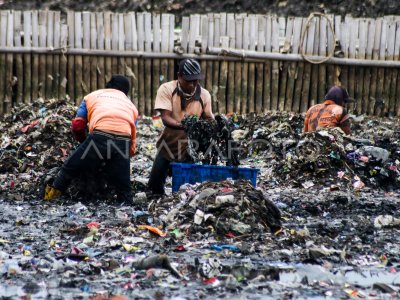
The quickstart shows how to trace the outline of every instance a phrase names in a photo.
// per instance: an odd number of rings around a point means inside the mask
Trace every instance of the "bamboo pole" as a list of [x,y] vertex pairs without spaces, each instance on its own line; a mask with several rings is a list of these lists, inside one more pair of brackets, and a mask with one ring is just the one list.
[[[173,53],[174,49],[174,40],[175,40],[174,36],[175,20],[175,16],[172,14],[170,14],[170,21],[169,26],[170,24],[169,33],[169,49],[168,53]],[[176,75],[175,68],[175,61],[174,59],[170,59],[169,61],[168,74],[169,72],[168,79],[168,80],[172,80],[174,79]]]
[[[263,63],[259,62],[256,69],[256,63],[248,63],[248,102],[242,102],[247,104],[243,106],[243,113],[254,112],[255,103],[257,103],[257,107],[261,110],[256,112],[261,112],[263,104],[263,99],[262,86],[261,89],[261,94],[256,94],[256,85],[257,83],[262,85],[262,80],[258,80],[256,83],[256,71],[257,73],[257,78],[263,78]],[[256,43],[257,45],[257,51],[264,51],[265,38],[265,16],[259,16],[258,18],[254,15],[250,15],[248,19],[249,19],[249,50],[254,51],[256,50]],[[259,39],[264,42],[258,46],[257,40]],[[259,36],[264,33],[264,38]]]
[[[13,91],[12,93],[13,83],[13,64],[14,58],[12,53],[6,55],[6,75],[5,98],[5,112],[7,113],[11,111],[12,103]],[[12,12],[8,11],[7,12],[7,31],[6,46],[9,47],[13,47],[13,30],[14,32],[13,25],[14,25]]]
[[[285,111],[293,111],[294,109],[293,97],[295,85],[297,74],[297,63],[291,62],[288,69],[288,80],[287,85],[286,94]],[[302,18],[296,17],[293,21],[293,36],[292,49],[292,53],[296,54],[299,53],[299,48],[302,29]],[[296,112],[298,109],[296,106]],[[298,100],[298,96],[296,94],[297,98]]]
[[[167,53],[169,49],[169,27],[170,15],[168,14],[162,14],[161,19],[161,53]],[[167,59],[163,59],[161,60],[160,73],[160,84],[167,82],[168,74],[168,61]]]
[[[45,98],[47,96],[45,95],[46,89],[45,90],[46,83],[46,55],[42,54],[39,57],[39,82],[38,86],[39,90],[39,97]],[[48,11],[39,11],[39,46],[42,47],[46,47],[46,33],[47,15]]]
[[[98,61],[98,57],[93,57],[93,56],[89,58],[90,60],[90,91],[94,91],[98,89],[97,81],[98,81],[97,75]],[[89,44],[90,49],[97,49],[97,30],[96,17],[96,13],[91,11],[90,16],[90,46]]]
[[[327,66],[328,73],[327,71],[328,86],[331,86],[330,87],[339,83],[338,77],[339,71],[337,66],[331,64]],[[331,53],[334,49],[335,45],[335,39],[334,32],[331,31],[333,30],[328,30],[327,33],[327,53]],[[330,21],[333,26],[333,28],[335,28],[334,21],[334,16],[330,14],[326,16]]]
[[[387,109],[388,102],[384,95],[384,83],[385,69],[383,68],[378,68],[377,94],[378,100],[378,101],[383,104],[378,106],[376,111],[376,115],[381,116],[384,114]],[[386,52],[387,30],[388,32],[388,23],[386,18],[383,18],[381,31],[381,35],[379,53],[379,59],[381,60],[385,60]]]
[[[23,89],[23,99],[24,103],[30,103],[32,99],[31,96],[31,81],[32,77],[31,66],[32,65],[31,61],[31,54],[24,54],[23,58],[23,62],[25,66],[24,68],[23,81],[24,84]],[[31,15],[31,11],[24,11],[23,17],[24,45],[25,48],[30,48],[31,46],[32,21]],[[2,68],[1,63],[0,64],[0,68]],[[0,78],[2,78],[1,75],[0,73]],[[1,111],[0,114],[1,116]],[[1,91],[1,87],[0,90]]]
[[[45,99],[49,99],[53,97],[53,90],[54,76],[53,72],[54,66],[53,62],[54,60],[52,55],[46,55],[45,60],[46,58],[45,81]],[[47,14],[47,20],[45,30],[46,28],[46,46],[49,48],[54,48],[54,11],[48,11]]]
[[[67,68],[68,60],[66,55],[61,55],[60,60],[60,77],[59,90],[58,94],[61,99],[65,99],[66,97],[66,90],[68,81],[67,78],[68,74],[67,73]],[[68,25],[66,24],[61,24],[61,37],[60,46],[65,50],[68,45]],[[69,59],[73,59],[73,57],[69,57]]]
[[[356,59],[356,51],[355,42],[357,38],[358,34],[359,24],[358,20],[346,16],[346,20],[349,24],[350,43],[349,46],[349,57],[354,59],[355,57]],[[355,98],[356,85],[355,80],[355,72],[356,68],[352,67],[350,68],[349,69],[349,80],[348,91],[351,97]],[[350,112],[351,111],[356,111],[357,110],[356,103],[354,103],[349,105]]]
[[[378,72],[378,68],[374,67],[372,70],[371,78],[370,93],[370,100],[368,103],[368,113],[373,116],[376,110],[381,104],[380,99],[376,99],[380,96],[377,95],[377,85],[378,77],[377,79]],[[380,18],[375,21],[374,42],[372,54],[372,59],[374,59],[378,60],[379,58],[380,38],[381,40],[382,22],[383,20],[384,19]]]
[[[124,27],[125,39],[124,37],[126,51],[132,51],[133,47],[132,42],[133,38],[132,31],[132,18],[130,13],[126,13],[128,14],[124,14]],[[128,57],[129,58],[125,58],[126,70],[126,74],[129,79],[130,83],[130,89],[128,95],[133,103],[137,106],[137,102],[136,104],[134,98],[134,93],[135,89],[133,85],[135,76],[133,69],[133,57],[132,59]]]
[[[283,65],[281,75],[280,83],[279,102],[279,110],[281,111],[285,110],[288,105],[289,100],[288,102],[286,91],[287,91],[288,80],[288,76],[290,64],[289,62],[284,62],[284,61],[280,63]],[[289,17],[287,20],[286,24],[286,28],[284,44],[283,49],[286,53],[290,51],[290,47],[293,33],[294,19],[293,17]]]
[[[152,105],[151,84],[151,72],[152,68],[151,67],[152,63],[151,59],[145,59],[145,100],[146,98],[145,105],[145,112],[148,116],[152,114]],[[145,13],[144,17],[145,25],[145,51],[148,52],[152,52],[152,48],[151,45],[152,41],[151,14],[149,13]]]
[[[309,107],[311,107],[317,104],[318,100],[318,96],[319,82],[320,79],[319,74],[319,70],[320,66],[317,64],[312,64],[311,68],[310,81],[309,103]],[[313,46],[312,51],[313,54],[320,55],[319,51],[320,41],[321,36],[320,35],[320,22],[321,18],[319,18],[321,17],[315,18],[315,30]]]
[[[264,113],[270,110],[271,110],[271,94],[272,96],[271,89],[271,83],[272,77],[271,72],[272,64],[270,60],[267,60],[264,64],[264,73],[263,80],[264,78],[263,99],[263,109]],[[272,20],[271,16],[267,16],[266,18],[265,27],[265,52],[267,53],[271,53],[272,51],[272,43],[271,45],[272,37]]]
[[[371,72],[371,68],[367,67],[365,70],[363,82],[363,86],[364,86],[362,98],[363,99],[361,112],[364,114],[368,114],[368,107],[370,100],[370,88]],[[366,53],[365,57],[369,60],[372,59],[374,41],[375,29],[375,20],[373,19],[368,19],[367,30],[367,38]]]
[[[75,102],[76,104],[80,104],[82,100],[84,95],[83,84],[83,78],[82,67],[83,60],[81,55],[77,55],[75,58],[75,92],[76,90],[75,98]],[[80,12],[75,12],[74,16],[75,30],[75,48],[79,48],[78,49],[82,48],[82,13]]]
[[[227,113],[233,113],[234,111],[234,99],[235,95],[234,78],[235,65],[234,62],[229,62],[228,67],[228,77],[227,79],[228,83],[227,84],[228,88],[227,99]],[[229,47],[234,48],[235,44],[235,24],[234,15],[232,14],[227,14],[228,29],[229,43]]]
[[[212,96],[212,101],[213,111],[218,112],[219,112],[220,100],[218,97],[219,82],[220,68],[220,61],[216,60],[212,62],[213,73],[212,82],[212,90],[210,91]],[[213,15],[214,21],[214,30],[213,39],[214,37],[213,44],[215,46],[220,46],[220,40],[221,36],[220,29],[221,23],[219,14],[215,14]]]
[[[273,61],[272,64],[272,82],[271,109],[273,110],[277,110],[278,108],[279,86],[279,62],[277,61]],[[279,51],[279,25],[278,20],[276,16],[272,16],[272,37],[271,35],[272,42],[272,52],[274,52],[278,53]]]
[[[125,43],[124,20],[124,16],[122,13],[118,13],[117,17],[118,23],[118,51],[124,52],[125,50]],[[122,57],[118,57],[118,73],[124,75],[126,74],[126,68],[125,57],[121,56]]]
[[[131,74],[132,80],[132,88],[133,86],[132,95],[133,101],[137,108],[139,109],[138,94],[139,86],[138,79],[139,75],[138,70],[138,60],[136,57],[132,58],[132,63],[133,67],[132,68],[133,74]],[[138,37],[137,33],[136,16],[134,12],[133,11],[130,15],[131,23],[132,25],[130,29],[132,34],[132,50],[137,52],[138,50]]]
[[[242,103],[241,85],[242,77],[241,79],[242,71],[242,63],[240,62],[236,62],[235,65],[235,95],[234,108],[234,112],[240,113],[241,101]],[[236,28],[235,32],[236,36],[235,41],[235,48],[238,49],[242,49],[243,27],[243,16],[241,15],[237,15],[235,24]]]
[[[242,70],[241,89],[242,93],[241,95],[242,101],[240,109],[240,113],[243,114],[247,113],[247,109],[250,104],[249,99],[250,101],[250,98],[248,94],[248,87],[249,69],[249,65],[247,62],[243,62],[242,65]],[[250,43],[250,20],[248,16],[244,16],[243,19],[243,42],[242,49],[247,50],[249,49]],[[254,103],[253,106],[254,108]]]
[[[139,108],[142,113],[142,114],[146,114],[145,107],[145,98],[144,77],[144,61],[141,57],[138,62],[138,74],[140,74],[140,76],[138,76],[139,88],[138,92],[139,96]],[[143,13],[138,13],[137,16],[137,22],[138,44],[138,50],[140,51],[144,51],[144,17]]]
[[[82,90],[84,95],[88,94],[91,90],[91,73],[92,75],[91,68],[91,58],[88,56],[83,56],[82,60],[83,62],[82,86]],[[90,42],[91,44],[91,13],[89,12],[84,12],[82,13],[83,27],[82,35],[83,39],[83,49],[90,49],[91,47]]]
[[[391,115],[395,114],[395,103],[396,99],[394,99],[395,91],[395,83],[394,81],[398,78],[393,78],[394,72],[395,69],[385,69],[385,73],[384,96],[387,101],[387,105],[385,108],[385,113]],[[387,16],[388,23],[387,40],[387,49],[385,59],[388,60],[393,61],[394,57],[396,33],[396,24],[394,20],[394,16]]]
[[[157,91],[160,85],[160,74],[161,76],[160,67],[161,63],[160,59],[155,59],[153,60],[152,83],[152,89],[151,106],[153,110],[155,105],[155,100],[157,93]],[[153,17],[153,52],[159,53],[161,50],[161,26],[160,21],[161,23],[161,18],[160,14],[154,14]]]
[[[103,13],[97,11],[96,16],[96,28],[97,34],[96,32],[97,37],[96,48],[100,50],[104,50],[105,48],[105,21]],[[97,60],[96,75],[97,73],[97,88],[101,89],[105,87],[106,77],[106,59],[104,56],[100,56]]]
[[[359,36],[358,38],[359,42],[358,53],[358,59],[365,59],[366,57],[367,44],[368,32],[368,19],[362,18],[359,22]],[[355,98],[357,102],[357,112],[361,113],[365,112],[365,106],[363,97],[364,89],[363,84],[364,86],[364,68],[362,67],[357,69],[357,75],[356,94]]]
[[[5,98],[5,94],[6,84],[5,80],[6,58],[6,54],[1,52],[0,57],[0,115],[3,115],[5,111],[5,104],[4,102]],[[6,47],[7,27],[7,11],[1,11],[0,14],[0,46],[5,47]]]
[[[118,42],[119,38],[119,24],[118,15],[117,13],[113,13],[112,15],[111,13],[111,49],[115,51],[118,51],[119,46]],[[115,74],[119,74],[119,66],[118,57],[112,57],[111,60],[111,65],[112,63],[111,69],[112,75]]]
[[[208,15],[201,15],[201,53],[204,54],[206,53],[208,47],[209,47],[208,43],[209,35]],[[202,73],[206,75],[207,73],[207,61],[205,60],[201,60],[200,62]],[[201,82],[202,86],[206,87],[207,80],[207,76],[204,76],[204,79],[202,83]]]
[[[16,80],[17,78],[15,93],[15,104],[20,105],[23,101],[23,81],[24,67],[29,67],[23,65],[23,58],[21,54],[16,54],[15,57]],[[22,26],[21,19],[22,15],[21,11],[13,11],[14,26],[14,30],[13,34],[14,38],[14,45],[18,47],[22,47],[21,36]]]
[[[312,68],[310,63],[306,63],[304,68],[303,79],[303,84],[301,94],[302,95],[301,100],[301,107],[300,105],[301,112],[306,112],[309,107],[311,103],[309,94],[311,82],[311,72]],[[304,37],[303,47],[305,47],[305,55],[312,55],[313,53],[315,33],[315,29],[316,21],[314,17],[308,24],[307,33]]]
[[[32,58],[32,66],[31,81],[32,83],[31,88],[31,92],[32,100],[36,100],[38,98],[39,88],[39,55],[33,53]],[[38,18],[38,11],[32,11],[32,47],[39,47],[39,39],[38,35],[39,31]]]
[[[51,97],[55,98],[59,98],[60,97],[59,93],[60,79],[60,55],[54,55],[53,62],[53,83],[52,88]],[[61,14],[58,10],[54,14],[54,37],[53,42],[54,48],[59,49],[61,46]]]
[[[70,98],[71,102],[75,103],[76,96],[75,95],[75,79],[74,75],[75,63],[75,56],[70,55],[69,57],[68,55],[68,83],[67,81],[68,87],[68,94]],[[68,44],[70,48],[74,48],[75,42],[74,16],[74,12],[72,11],[68,11],[67,13],[68,35],[69,41],[68,39]],[[33,35],[35,31],[33,29]],[[35,91],[33,88],[33,92]]]
[[[293,107],[293,111],[296,112],[300,112],[302,111],[301,102],[302,89],[303,81],[304,65],[306,64],[303,62],[299,62],[298,65],[296,73],[296,78],[294,96]],[[302,18],[301,21],[301,31],[303,32],[305,29],[306,19]],[[299,52],[301,51],[300,47],[300,43],[299,46]],[[303,37],[306,38],[306,35]]]
[[[104,12],[104,46],[105,50],[110,50],[112,46],[111,43],[112,36],[111,21],[111,13],[109,12]],[[113,73],[113,62],[111,57],[106,56],[105,61],[105,83],[106,83],[110,80]]]
[[[216,111],[217,104],[215,101],[215,97],[213,97],[212,89],[213,87],[213,73],[219,71],[213,70],[213,64],[212,62],[207,60],[206,63],[206,76],[205,86],[207,90],[211,93],[212,97],[212,107],[213,111]],[[208,47],[213,47],[214,45],[214,16],[211,12],[207,15],[208,17],[208,42],[207,40]]]
[[[220,79],[219,83],[218,94],[219,104],[218,109],[221,114],[226,114],[227,110],[227,99],[226,95],[227,89],[228,65],[228,61],[223,60],[220,64]],[[221,39],[221,46],[224,47],[229,47],[229,37],[227,36],[222,36]]]
[[[341,50],[343,51],[343,55],[345,59],[349,59],[349,40],[350,34],[349,36],[348,21],[347,23],[345,19],[344,21],[340,23],[340,32],[341,30],[340,42]],[[345,87],[347,90],[349,87],[349,79],[348,81],[349,75],[349,71],[347,66],[341,66],[341,85]]]
[[[397,27],[396,33],[395,52],[394,59],[399,62],[400,52],[400,17],[396,17],[396,21]],[[400,116],[400,74],[397,69],[396,71],[397,75],[396,82],[396,98],[395,96],[396,102],[395,106],[396,112],[396,116]]]

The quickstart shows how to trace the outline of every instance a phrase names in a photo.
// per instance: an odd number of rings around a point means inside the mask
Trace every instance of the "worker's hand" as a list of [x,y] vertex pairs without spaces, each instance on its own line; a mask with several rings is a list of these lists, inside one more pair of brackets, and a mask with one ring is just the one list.
[[86,135],[87,121],[86,119],[79,117],[72,119],[71,125],[72,125],[71,129],[74,137],[78,142],[82,142],[86,139]]

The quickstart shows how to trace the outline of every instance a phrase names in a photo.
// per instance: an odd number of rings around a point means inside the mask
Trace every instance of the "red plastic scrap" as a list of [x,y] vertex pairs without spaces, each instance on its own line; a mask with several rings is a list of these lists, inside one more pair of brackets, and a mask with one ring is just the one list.
[[227,237],[232,238],[236,237],[234,236],[236,235],[230,232],[224,235]]
[[234,192],[233,191],[233,189],[228,187],[225,187],[221,189],[221,192],[226,193]]
[[94,227],[98,229],[99,229],[101,225],[98,223],[94,221],[89,223],[88,222],[87,227],[90,228]]
[[204,284],[212,284],[218,280],[216,277],[212,277],[212,278],[204,280],[203,281]]
[[21,128],[20,131],[23,133],[27,133],[29,130],[30,129],[37,125],[40,121],[40,119],[36,120],[29,124]]
[[180,245],[176,247],[175,250],[175,251],[180,252],[186,251],[185,247],[182,245]]

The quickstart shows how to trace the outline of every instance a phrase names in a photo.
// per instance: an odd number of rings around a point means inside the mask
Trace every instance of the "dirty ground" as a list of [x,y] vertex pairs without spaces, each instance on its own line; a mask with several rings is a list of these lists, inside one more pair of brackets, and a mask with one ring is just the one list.
[[399,141],[400,125],[398,119],[381,119],[359,116],[352,119],[353,137],[346,137],[334,129],[301,135],[303,115],[276,112],[261,116],[229,116],[234,128],[232,136],[240,146],[240,165],[260,169],[256,188],[247,182],[227,180],[222,182],[185,185],[176,193],[170,193],[171,181],[167,181],[168,193],[164,198],[148,198],[144,190],[155,152],[154,143],[162,128],[153,119],[144,117],[139,121],[137,153],[132,161],[132,182],[135,192],[134,203],[126,205],[115,204],[113,187],[97,183],[98,179],[77,180],[64,196],[52,202],[41,201],[43,186],[77,145],[70,134],[70,120],[77,109],[64,100],[54,100],[49,102],[38,101],[21,109],[16,109],[1,121],[0,170],[0,269],[1,275],[0,296],[4,298],[59,299],[225,299],[287,299],[322,298],[327,299],[350,298],[389,299],[398,297],[400,282],[399,270],[400,184],[400,152]]

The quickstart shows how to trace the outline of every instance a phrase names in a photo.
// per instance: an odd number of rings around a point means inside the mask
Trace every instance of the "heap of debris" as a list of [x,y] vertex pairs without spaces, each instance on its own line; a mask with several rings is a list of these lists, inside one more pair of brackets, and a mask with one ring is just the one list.
[[225,181],[218,183],[204,183],[194,188],[189,185],[182,187],[180,192],[166,198],[154,200],[149,206],[149,210],[163,226],[167,229],[179,228],[179,231],[203,234],[211,232],[215,232],[222,235],[232,233],[239,235],[249,234],[255,232],[259,233],[266,232],[269,227],[272,232],[279,230],[281,226],[281,213],[274,203],[264,196],[263,192],[254,188],[248,181]]

